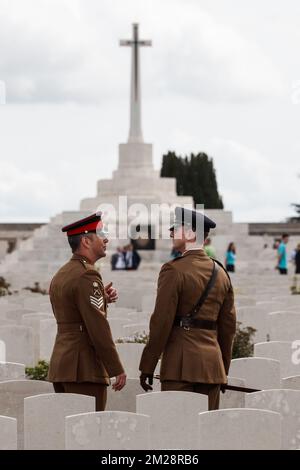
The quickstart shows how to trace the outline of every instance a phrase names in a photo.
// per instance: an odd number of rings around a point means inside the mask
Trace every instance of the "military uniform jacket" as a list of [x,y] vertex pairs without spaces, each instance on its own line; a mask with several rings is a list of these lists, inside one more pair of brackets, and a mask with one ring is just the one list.
[[140,364],[140,370],[145,373],[152,374],[162,353],[161,372],[161,381],[173,380],[200,383],[222,384],[227,382],[227,376],[231,359],[232,347],[236,326],[236,317],[233,291],[229,277],[223,268],[219,269],[214,287],[210,291],[206,300],[194,318],[217,321],[217,330],[210,330],[195,328],[187,330],[173,324],[176,315],[182,316],[189,313],[195,305],[204,291],[212,273],[213,261],[205,253],[203,249],[186,251],[183,256],[167,263],[162,266],[159,276],[156,302],[154,312],[151,317],[149,340],[143,352]]
[[54,277],[50,286],[50,298],[53,310],[58,326],[58,330],[50,363],[48,380],[52,382],[92,382],[109,384],[109,377],[114,377],[124,372],[112,336],[109,324],[106,318],[107,312],[107,304],[102,280],[100,275],[93,265],[88,264],[87,260],[78,255],[73,255],[70,261],[61,268]]

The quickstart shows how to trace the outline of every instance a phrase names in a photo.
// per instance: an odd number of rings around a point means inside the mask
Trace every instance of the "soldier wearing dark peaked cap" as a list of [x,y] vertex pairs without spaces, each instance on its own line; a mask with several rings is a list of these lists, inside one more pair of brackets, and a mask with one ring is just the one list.
[[96,397],[96,411],[103,411],[106,405],[107,387],[110,383],[110,377],[117,377],[112,387],[116,390],[121,390],[126,382],[126,376],[115,346],[107,318],[107,304],[116,301],[117,294],[111,283],[104,288],[101,276],[94,265],[97,260],[106,256],[106,246],[108,242],[107,233],[104,228],[100,212],[66,226],[61,230],[67,234],[69,243],[73,253],[72,258],[56,273],[51,282],[50,289],[50,299],[57,324],[57,334],[50,362],[48,379],[53,385],[56,393],[78,393]]
[[217,224],[197,211],[176,207],[175,212],[175,221],[170,231],[174,249],[184,252],[181,256],[163,265],[159,275],[156,303],[150,322],[149,340],[145,347],[140,361],[141,385],[145,391],[152,389],[153,373],[162,354],[160,377],[162,391],[189,391],[208,395],[209,410],[218,409],[221,384],[226,384],[231,358],[232,347],[236,326],[236,318],[233,291],[229,276],[221,264],[207,256],[203,248],[203,243],[209,232]]

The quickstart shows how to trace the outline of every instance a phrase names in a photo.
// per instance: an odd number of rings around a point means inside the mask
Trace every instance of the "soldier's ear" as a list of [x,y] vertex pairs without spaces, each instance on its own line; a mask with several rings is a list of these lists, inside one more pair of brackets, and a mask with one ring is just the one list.
[[87,235],[83,235],[81,239],[81,244],[84,248],[88,248],[90,244],[90,240],[88,236]]

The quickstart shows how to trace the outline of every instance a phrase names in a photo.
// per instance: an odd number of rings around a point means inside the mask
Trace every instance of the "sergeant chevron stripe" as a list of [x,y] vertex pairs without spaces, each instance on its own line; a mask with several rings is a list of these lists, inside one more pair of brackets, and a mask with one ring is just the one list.
[[102,308],[104,304],[103,297],[98,298],[94,296],[91,295],[90,298],[90,303],[97,308],[100,309]]

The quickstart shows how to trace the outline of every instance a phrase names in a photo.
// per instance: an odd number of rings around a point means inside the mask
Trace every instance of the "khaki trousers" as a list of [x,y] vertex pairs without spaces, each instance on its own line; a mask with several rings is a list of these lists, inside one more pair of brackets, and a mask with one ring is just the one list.
[[220,393],[220,385],[216,384],[212,384],[194,383],[178,381],[165,381],[161,383],[161,391],[184,391],[204,394],[208,396],[208,404],[209,410],[215,410],[219,409]]
[[56,393],[73,393],[86,395],[95,397],[96,401],[96,411],[104,411],[105,409],[107,397],[107,385],[97,383],[87,382],[78,383],[72,382],[56,382],[52,384]]

